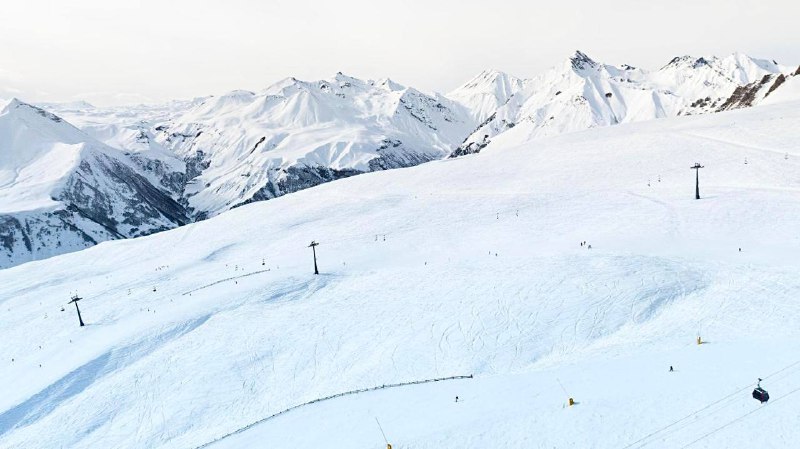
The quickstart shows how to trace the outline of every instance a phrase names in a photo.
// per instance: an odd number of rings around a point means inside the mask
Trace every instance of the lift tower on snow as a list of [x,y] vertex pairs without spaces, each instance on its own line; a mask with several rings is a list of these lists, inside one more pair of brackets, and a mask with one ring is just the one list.
[[699,186],[699,169],[704,168],[704,166],[702,166],[698,163],[695,163],[695,165],[689,168],[696,170],[696,195],[695,199],[700,199]]
[[76,307],[77,315],[78,313],[79,322],[81,327],[85,326],[84,322],[82,320],[81,314],[78,305],[78,300],[79,302],[82,298],[78,297],[76,293],[71,299],[72,300],[67,303],[74,303]]

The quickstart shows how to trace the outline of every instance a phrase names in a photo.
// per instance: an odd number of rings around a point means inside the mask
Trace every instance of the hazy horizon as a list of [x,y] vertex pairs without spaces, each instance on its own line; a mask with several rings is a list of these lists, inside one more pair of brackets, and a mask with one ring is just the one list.
[[317,4],[308,0],[260,2],[233,0],[224,3],[182,0],[161,4],[154,0],[127,1],[123,4],[97,0],[66,2],[35,0],[22,4],[5,5],[6,21],[0,32],[0,98],[18,97],[31,102],[64,102],[84,100],[99,106],[160,101],[216,95],[235,89],[260,90],[290,75],[305,80],[327,79],[339,71],[360,78],[377,79],[387,77],[425,91],[448,92],[485,69],[497,69],[522,78],[531,77],[563,61],[578,48],[600,62],[658,69],[676,55],[723,56],[738,52],[792,66],[800,64],[800,33],[791,21],[800,13],[799,4],[780,0],[767,1],[639,2],[623,0],[610,5],[584,0],[572,0],[544,6],[516,0],[489,6],[482,2],[445,0],[436,3],[413,0],[401,6],[384,6],[361,0],[343,0],[334,4]]

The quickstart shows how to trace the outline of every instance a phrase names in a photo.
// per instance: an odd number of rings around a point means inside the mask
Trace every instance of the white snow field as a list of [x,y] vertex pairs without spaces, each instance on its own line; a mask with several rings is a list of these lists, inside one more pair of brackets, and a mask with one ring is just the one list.
[[[208,220],[142,238],[101,243],[90,249],[0,270],[0,448],[195,448],[214,441],[210,448],[383,448],[386,444],[376,422],[378,417],[392,448],[787,448],[800,440],[800,342],[800,101],[787,101],[751,109],[598,128],[504,147],[500,138],[480,154],[344,179],[268,201],[245,205]],[[300,407],[229,437],[222,437],[291,406],[342,392],[401,382],[470,374],[475,378],[400,387],[341,397]],[[773,398],[764,406],[749,396],[758,376]],[[76,292],[86,326],[81,328],[69,297]],[[701,200],[694,200],[695,162],[700,162]],[[316,240],[320,275],[314,276],[310,241]]]

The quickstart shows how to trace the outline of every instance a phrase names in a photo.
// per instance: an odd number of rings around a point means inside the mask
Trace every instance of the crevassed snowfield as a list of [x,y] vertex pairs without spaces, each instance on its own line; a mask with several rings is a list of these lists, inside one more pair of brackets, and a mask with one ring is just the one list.
[[[475,374],[475,378],[382,390],[330,400],[299,408],[210,445],[214,448],[378,448],[386,445],[374,419],[378,417],[393,448],[641,448],[785,448],[798,441],[800,370],[800,238],[800,103],[793,101],[709,116],[676,118],[597,129],[488,150],[478,155],[341,180],[266,202],[243,206],[204,222],[133,240],[106,242],[86,250],[0,271],[0,448],[195,448],[293,405],[348,390],[452,375]],[[773,397],[765,406],[749,397],[757,377]],[[69,296],[77,291],[86,327],[80,329]],[[695,162],[701,162],[701,201],[694,200]],[[310,241],[316,239],[321,274],[314,277]],[[566,408],[569,395],[579,403]]]

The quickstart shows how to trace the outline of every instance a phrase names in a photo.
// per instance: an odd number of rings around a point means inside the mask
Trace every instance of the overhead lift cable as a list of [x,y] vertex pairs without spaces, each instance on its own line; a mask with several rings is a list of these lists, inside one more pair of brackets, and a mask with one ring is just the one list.
[[754,409],[749,412],[744,414],[711,431],[707,433],[687,444],[681,447],[680,449],[684,449],[689,447],[702,440],[727,427],[743,419],[748,416],[753,414],[772,404],[781,400],[799,391],[800,391],[800,387],[798,387],[785,394],[778,398],[773,400],[767,405]]
[[[651,442],[646,441],[646,440],[692,417],[697,415],[722,402],[746,391],[753,387],[754,383],[751,383],[729,394],[724,397],[713,402],[669,424],[656,430],[633,442],[623,447],[622,449],[628,449],[642,443],[638,448],[644,447]],[[767,375],[762,379],[767,379],[785,371],[795,366],[800,365],[800,359],[774,372]]]

